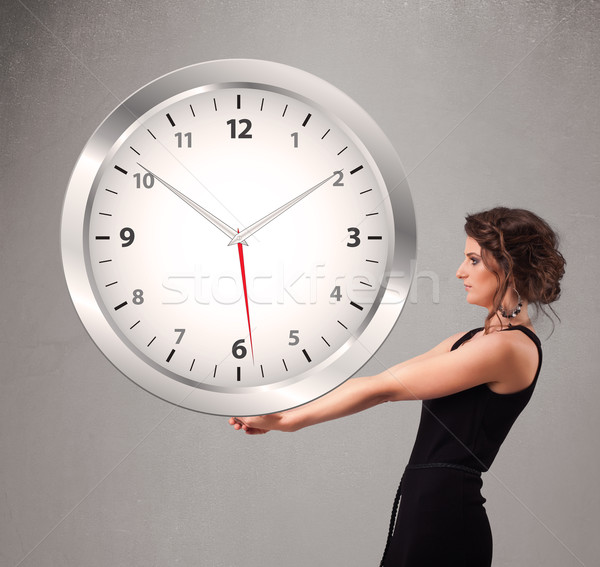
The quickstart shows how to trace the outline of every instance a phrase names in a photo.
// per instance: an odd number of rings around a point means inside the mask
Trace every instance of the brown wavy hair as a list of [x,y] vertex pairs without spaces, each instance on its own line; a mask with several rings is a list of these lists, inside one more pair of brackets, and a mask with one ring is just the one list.
[[546,304],[560,322],[560,319],[550,304],[559,298],[561,292],[560,281],[564,274],[566,262],[558,248],[559,238],[549,224],[531,211],[518,208],[496,207],[495,208],[466,216],[465,231],[468,236],[476,240],[482,249],[482,260],[487,269],[494,273],[498,284],[493,300],[493,306],[485,321],[484,334],[488,334],[492,318],[496,315],[502,325],[498,312],[502,301],[513,280],[514,286],[522,298],[542,312],[552,321],[552,333],[554,329],[554,322],[544,308]]

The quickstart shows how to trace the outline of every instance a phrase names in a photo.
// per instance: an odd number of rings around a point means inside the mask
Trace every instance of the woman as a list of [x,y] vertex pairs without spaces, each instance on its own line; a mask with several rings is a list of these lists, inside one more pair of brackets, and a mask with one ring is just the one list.
[[[271,430],[294,431],[310,425],[345,416],[387,401],[424,400],[417,438],[397,494],[382,566],[490,566],[492,557],[492,537],[480,490],[482,485],[481,472],[488,470],[512,425],[531,397],[542,364],[542,352],[529,315],[530,304],[540,309],[558,299],[565,261],[557,248],[558,238],[546,222],[528,210],[498,207],[466,217],[465,258],[455,275],[464,282],[468,303],[484,307],[489,311],[482,327],[452,335],[428,352],[397,365],[378,375],[352,379],[321,398],[289,411],[256,417],[230,418],[229,424],[250,434],[266,433]],[[395,519],[400,493],[402,497]]]

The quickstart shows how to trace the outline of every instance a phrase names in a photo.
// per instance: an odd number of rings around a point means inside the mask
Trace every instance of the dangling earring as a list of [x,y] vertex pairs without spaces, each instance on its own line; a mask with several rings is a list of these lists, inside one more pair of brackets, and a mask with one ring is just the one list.
[[511,313],[507,314],[506,311],[501,304],[499,310],[503,317],[510,319],[515,317],[521,312],[522,304],[521,297],[516,288],[512,288],[517,295],[517,305]]

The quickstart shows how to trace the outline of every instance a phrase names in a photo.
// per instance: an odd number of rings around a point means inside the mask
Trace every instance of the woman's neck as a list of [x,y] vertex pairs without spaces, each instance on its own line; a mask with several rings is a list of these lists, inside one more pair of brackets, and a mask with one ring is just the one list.
[[523,305],[519,314],[512,318],[504,317],[499,313],[490,320],[489,331],[499,331],[510,326],[524,326],[533,329],[532,323],[527,311],[527,305],[523,301]]

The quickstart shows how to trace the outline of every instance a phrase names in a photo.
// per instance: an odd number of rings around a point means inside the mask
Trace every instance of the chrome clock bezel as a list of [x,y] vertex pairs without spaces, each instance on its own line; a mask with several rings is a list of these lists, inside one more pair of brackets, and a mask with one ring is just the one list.
[[[230,59],[200,63],[174,71],[147,84],[121,103],[101,124],[85,146],[74,168],[64,200],[61,229],[61,245],[64,273],[74,306],[90,337],[114,366],[140,387],[166,401],[191,410],[218,415],[251,415],[271,413],[298,406],[329,392],[350,377],[368,361],[388,336],[399,317],[408,296],[416,262],[416,223],[411,195],[399,157],[387,137],[370,116],[352,99],[331,84],[309,73],[279,63],[257,60]],[[394,236],[383,284],[369,315],[354,335],[333,355],[309,371],[273,384],[262,386],[202,387],[202,383],[192,386],[187,379],[178,380],[134,348],[103,312],[91,274],[87,249],[87,212],[104,165],[143,116],[194,92],[201,92],[233,87],[258,88],[281,93],[311,105],[337,123],[356,143],[387,190],[393,216]]]

